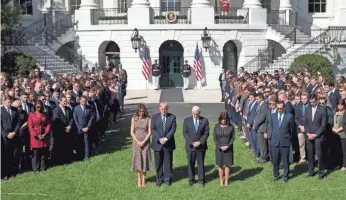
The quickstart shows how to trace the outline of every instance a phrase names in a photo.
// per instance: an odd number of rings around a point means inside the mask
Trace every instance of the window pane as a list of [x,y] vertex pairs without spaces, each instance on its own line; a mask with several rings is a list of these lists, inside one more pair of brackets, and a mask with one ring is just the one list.
[[326,3],[326,0],[321,0],[322,3]]
[[321,12],[326,12],[326,5],[327,4],[323,3],[321,5]]
[[311,13],[315,12],[314,11],[314,4],[309,4],[308,8],[308,12]]
[[313,12],[321,12],[320,9],[320,4],[315,4],[315,11]]

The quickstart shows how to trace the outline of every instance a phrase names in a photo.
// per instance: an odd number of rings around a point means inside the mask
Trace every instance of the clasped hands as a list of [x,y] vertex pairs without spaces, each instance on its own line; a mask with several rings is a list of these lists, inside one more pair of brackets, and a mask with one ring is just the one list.
[[46,134],[42,134],[44,135],[38,135],[36,136],[38,140],[43,140],[45,138]]
[[309,140],[313,140],[317,138],[317,135],[312,133],[311,134],[307,134],[307,136]]
[[228,148],[228,146],[222,146],[219,148],[223,151],[226,151]]
[[87,133],[89,129],[87,128],[82,128],[82,131],[85,133]]
[[160,144],[164,145],[168,140],[167,138],[163,138],[159,139]]
[[10,139],[11,139],[17,134],[15,132],[12,132],[8,133],[8,134],[7,138]]
[[197,141],[192,143],[193,147],[198,148],[196,147],[200,146],[201,142]]

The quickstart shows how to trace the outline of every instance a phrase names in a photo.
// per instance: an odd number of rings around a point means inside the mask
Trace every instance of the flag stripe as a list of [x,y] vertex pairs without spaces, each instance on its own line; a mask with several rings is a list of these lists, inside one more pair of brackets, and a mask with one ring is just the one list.
[[142,61],[143,61],[142,66],[142,73],[145,79],[148,80],[150,76],[150,62],[148,57],[147,46],[145,46],[144,51],[144,53]]
[[193,68],[196,74],[196,77],[197,81],[203,80],[202,79],[201,64],[200,56],[198,46],[197,44],[196,47],[194,59]]

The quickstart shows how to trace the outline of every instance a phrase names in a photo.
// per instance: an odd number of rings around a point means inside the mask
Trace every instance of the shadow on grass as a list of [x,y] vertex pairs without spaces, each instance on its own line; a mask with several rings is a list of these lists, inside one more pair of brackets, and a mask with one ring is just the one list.
[[247,169],[243,170],[234,176],[232,176],[230,177],[230,181],[245,181],[245,180],[254,176],[255,176],[263,171],[263,167],[259,167],[255,168]]
[[[207,174],[205,179],[206,183],[211,182],[214,180],[219,178],[218,172],[218,168],[214,169],[213,170],[211,173]],[[237,173],[240,169],[241,171],[241,167],[239,166],[233,166],[235,167],[231,167],[230,172],[230,174]]]
[[301,165],[295,165],[293,169],[294,170],[291,170],[292,177],[290,178],[294,178],[299,176],[300,175],[308,172],[308,169],[307,164],[303,164]]

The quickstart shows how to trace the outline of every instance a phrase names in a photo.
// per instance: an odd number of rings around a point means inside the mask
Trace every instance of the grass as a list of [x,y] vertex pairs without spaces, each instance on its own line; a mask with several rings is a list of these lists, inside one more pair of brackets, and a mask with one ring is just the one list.
[[[297,167],[291,165],[292,179],[286,184],[281,181],[273,182],[271,164],[257,165],[254,158],[249,153],[249,149],[245,147],[237,137],[234,148],[235,154],[235,165],[231,168],[230,187],[220,188],[214,156],[214,143],[212,137],[208,138],[209,146],[205,159],[206,171],[206,184],[204,188],[198,185],[188,188],[186,154],[184,150],[184,141],[181,131],[183,125],[179,124],[175,135],[177,148],[174,152],[174,158],[173,162],[174,170],[173,185],[169,187],[164,185],[159,188],[155,187],[155,175],[153,171],[148,174],[148,182],[146,187],[142,189],[137,189],[137,178],[135,173],[131,172],[131,145],[132,141],[129,135],[129,125],[123,125],[115,131],[108,132],[106,139],[99,150],[99,155],[94,157],[87,162],[76,162],[72,164],[50,168],[45,172],[38,175],[31,172],[25,173],[7,181],[1,183],[1,198],[8,200],[47,199],[51,200],[60,199],[125,199],[144,199],[157,200],[186,199],[190,200],[213,199],[292,199],[296,200],[303,199],[327,199],[340,200],[346,197],[346,174],[339,171],[333,171],[323,181],[319,181],[316,176],[312,178],[304,178],[307,171],[307,166]],[[213,124],[210,129],[213,130]]]

